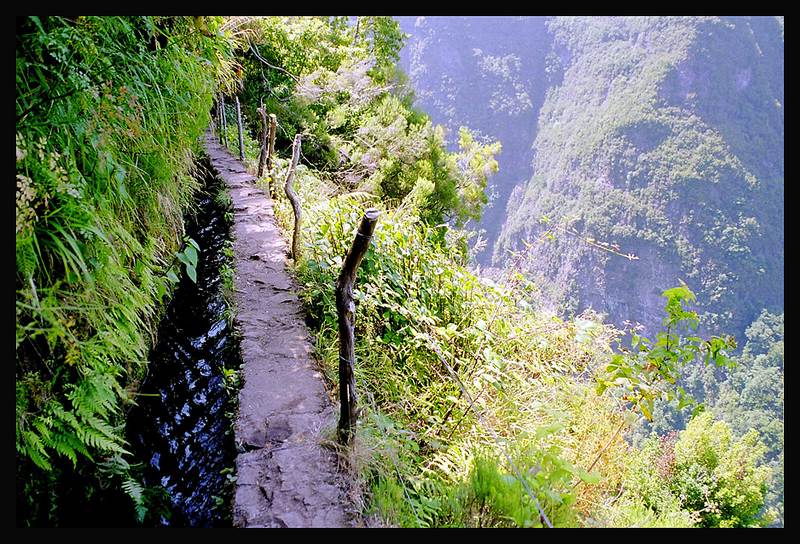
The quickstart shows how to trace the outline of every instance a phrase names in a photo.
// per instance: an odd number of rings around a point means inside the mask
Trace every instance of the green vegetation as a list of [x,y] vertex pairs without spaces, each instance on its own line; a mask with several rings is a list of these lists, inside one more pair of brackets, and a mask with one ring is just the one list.
[[16,445],[18,464],[18,524],[62,523],[60,509],[66,506],[53,483],[74,471],[87,477],[86,491],[68,500],[81,502],[121,475],[125,490],[140,509],[143,491],[129,476],[123,427],[125,410],[134,400],[136,386],[146,372],[146,360],[162,305],[176,279],[177,258],[185,262],[189,274],[196,263],[196,248],[189,245],[177,253],[183,232],[182,215],[191,205],[196,184],[190,173],[199,138],[208,123],[213,93],[226,65],[220,61],[230,54],[231,42],[211,30],[219,21],[196,18],[119,17],[41,18],[18,19],[16,53]]
[[[418,192],[425,201],[422,218],[431,224],[448,220],[462,222],[475,217],[485,200],[486,177],[498,168],[493,156],[501,150],[499,144],[480,144],[466,128],[460,132],[460,153],[446,152],[442,128],[433,126],[427,116],[411,108],[412,95],[402,90],[404,78],[394,67],[402,36],[396,23],[387,17],[361,18],[358,38],[342,18],[289,18],[269,17],[241,23],[248,33],[250,45],[244,56],[242,103],[250,134],[258,134],[262,128],[254,109],[262,99],[268,112],[276,113],[279,124],[276,147],[286,149],[297,132],[304,132],[302,161],[335,177],[342,189],[368,191],[388,201],[398,202],[420,185]],[[247,155],[254,158],[258,148],[245,143]],[[400,89],[397,94],[388,94],[390,88]]]
[[654,435],[645,442],[641,450],[633,456],[625,476],[624,484],[627,492],[635,495],[654,511],[659,513],[683,510],[689,512],[693,523],[701,527],[747,527],[764,525],[769,519],[761,516],[770,468],[760,464],[766,447],[758,441],[758,432],[752,429],[738,440],[733,439],[730,427],[723,421],[714,421],[711,414],[707,412],[693,419],[685,431],[660,437]]
[[547,227],[538,223],[541,215],[573,228],[582,236],[606,241],[640,257],[640,261],[624,262],[568,236],[535,247],[531,268],[551,300],[568,314],[589,306],[606,313],[613,322],[639,321],[652,333],[658,325],[658,294],[681,277],[698,296],[701,319],[707,332],[742,334],[763,309],[783,310],[783,202],[784,180],[783,143],[783,39],[775,19],[762,17],[569,17],[552,19],[547,24],[554,37],[553,70],[559,80],[542,106],[534,153],[534,177],[511,198],[507,220],[495,251],[495,259],[507,261],[504,250],[521,247],[521,240],[536,240]]
[[[369,524],[423,527],[660,526],[756,526],[770,521],[763,508],[766,494],[782,503],[782,401],[764,404],[783,361],[783,318],[765,314],[749,330],[741,369],[731,370],[715,404],[676,435],[646,438],[636,447],[625,439],[642,426],[639,414],[656,424],[666,402],[691,403],[693,372],[726,372],[732,340],[691,336],[703,319],[688,307],[696,298],[687,285],[667,290],[663,329],[649,339],[634,334],[630,350],[613,351],[623,334],[590,311],[566,321],[536,304],[547,284],[533,283],[516,269],[526,254],[513,252],[511,265],[493,281],[470,272],[467,221],[481,216],[487,179],[497,168],[498,143],[480,141],[465,127],[459,133],[460,151],[447,152],[443,130],[415,108],[403,74],[394,67],[404,36],[389,17],[233,18],[30,18],[18,23],[17,53],[16,438],[18,477],[18,524],[38,525],[67,523],[68,501],[97,506],[109,484],[123,489],[140,520],[164,498],[140,484],[123,435],[124,415],[142,379],[158,316],[181,270],[194,279],[199,247],[184,236],[181,216],[193,201],[192,158],[218,92],[226,93],[229,148],[239,151],[231,98],[237,92],[243,108],[245,161],[254,170],[259,150],[259,103],[278,117],[277,153],[283,156],[296,133],[305,135],[295,185],[305,215],[302,257],[294,264],[323,373],[335,392],[338,358],[334,282],[365,207],[384,210],[356,280],[356,376],[361,412],[354,448],[344,453]],[[614,200],[667,221],[655,201],[612,192]],[[598,152],[609,143],[599,121],[586,125],[585,144]],[[591,50],[564,21],[552,27],[578,54]],[[293,223],[290,205],[279,190],[275,216],[287,233]],[[585,225],[601,224],[606,202],[599,191],[580,198],[597,198],[597,217],[584,216]],[[736,414],[744,409],[760,415],[758,433],[745,428]],[[542,203],[554,202],[549,179],[536,181]],[[226,299],[231,300],[233,271],[228,264],[221,271]],[[280,186],[289,160],[276,156],[273,176]],[[235,388],[240,377],[234,368],[223,371],[225,387]],[[683,28],[669,23],[664,33],[675,38]],[[634,131],[640,120],[632,109],[627,127]],[[711,153],[735,171],[743,165]],[[64,481],[82,491],[61,495]],[[746,248],[738,230],[726,238]]]
[[[602,339],[610,334],[601,324],[579,326],[525,310],[525,293],[477,278],[458,263],[464,261],[460,240],[450,230],[443,241],[440,227],[424,225],[412,204],[413,194],[399,207],[386,211],[373,238],[374,244],[363,260],[357,281],[356,378],[365,411],[357,439],[356,463],[372,498],[369,508],[389,523],[414,526],[542,525],[525,485],[529,487],[552,523],[574,524],[575,513],[567,507],[577,500],[570,486],[582,477],[592,480],[598,476],[580,470],[613,434],[618,417],[610,398],[598,397],[590,383],[572,384],[595,354],[602,354]],[[317,333],[318,355],[329,380],[335,383],[338,368],[337,331],[333,284],[364,207],[383,203],[374,197],[345,195],[320,200],[327,186],[306,171],[298,182],[308,219],[304,234],[306,259],[296,269]],[[491,495],[486,479],[499,478],[508,484],[501,496]],[[507,453],[526,478],[523,485],[503,453]],[[288,226],[290,212],[284,204],[278,212]],[[623,440],[616,436],[615,449],[624,448]],[[595,432],[586,446],[579,441]]]
[[[755,431],[766,448],[764,458],[770,468],[770,475],[764,513],[773,519],[774,524],[783,525],[784,393],[783,315],[774,315],[764,311],[747,330],[747,341],[741,353],[733,357],[731,365],[723,370],[689,364],[680,382],[681,386],[696,399],[703,401],[707,411],[728,425],[733,436],[741,438]],[[686,423],[686,414],[676,404],[664,401],[655,403],[655,421],[648,427],[661,434],[668,432],[670,427],[682,428]]]
[[[774,525],[783,525],[784,396],[783,377],[783,315],[773,315],[765,311],[747,330],[747,341],[742,352],[732,356],[730,362],[723,368],[694,363],[687,365],[676,385],[686,397],[701,401],[702,405],[692,405],[696,411],[703,408],[728,425],[733,437],[742,438],[752,431],[757,433],[765,447],[764,460],[771,471],[763,512]],[[689,404],[663,398],[654,402],[653,420],[635,431],[634,442],[641,445],[648,431],[664,436],[689,424]]]
[[[294,183],[304,211],[303,257],[295,266],[316,338],[317,354],[333,392],[338,378],[337,324],[333,285],[364,208],[377,207],[384,211],[356,280],[356,379],[362,410],[355,449],[348,454],[365,497],[364,512],[373,523],[406,526],[539,526],[749,524],[759,523],[766,469],[753,454],[745,488],[734,488],[731,480],[720,481],[713,500],[725,511],[712,520],[702,516],[706,505],[672,496],[668,505],[648,500],[649,489],[664,486],[659,474],[629,475],[626,468],[652,451],[629,448],[621,431],[635,428],[637,410],[650,417],[657,398],[690,398],[674,384],[682,369],[699,356],[723,365],[730,342],[717,337],[707,341],[685,334],[698,325],[699,317],[685,307],[695,296],[686,286],[667,291],[665,330],[652,341],[637,337],[631,357],[613,355],[610,345],[622,334],[590,314],[566,322],[529,304],[538,288],[512,269],[498,283],[480,278],[467,270],[467,234],[457,228],[464,216],[478,217],[484,201],[467,190],[445,191],[436,187],[482,187],[453,175],[438,184],[428,176],[441,164],[470,165],[456,153],[447,154],[438,140],[431,155],[430,139],[414,135],[430,123],[400,98],[386,92],[381,78],[359,79],[357,97],[339,92],[342,77],[356,77],[350,68],[365,57],[336,55],[337,47],[355,47],[335,21],[328,21],[334,39],[313,41],[327,65],[294,65],[296,81],[284,75],[284,107],[293,107],[290,118],[305,117],[294,130],[303,131],[312,141]],[[245,85],[260,85],[285,67],[278,55],[267,58],[273,72],[253,78],[245,71]],[[280,195],[275,214],[289,237],[293,222],[290,204]],[[282,20],[283,32],[301,36],[322,21]],[[477,172],[491,172],[491,145],[471,153]],[[745,497],[747,505],[731,510],[721,497]],[[265,54],[276,47],[261,33],[256,47]],[[467,132],[462,132],[462,150],[478,147]],[[276,160],[276,177],[281,178],[288,161]],[[323,131],[331,137],[321,144],[316,135]],[[693,427],[684,432],[689,442],[697,431]],[[697,471],[700,464],[688,462],[686,471]],[[289,129],[283,141],[284,150],[293,133]],[[337,152],[339,163],[324,160]],[[634,391],[619,399],[620,388]],[[252,151],[247,160],[253,166],[257,155]],[[755,435],[749,435],[746,444],[756,445]],[[619,400],[635,401],[628,410]]]
[[712,360],[716,366],[730,365],[731,361],[726,356],[726,349],[736,349],[736,344],[732,337],[725,339],[715,336],[706,341],[696,336],[684,336],[691,333],[698,327],[699,321],[696,312],[687,310],[684,305],[697,299],[686,285],[664,291],[662,295],[668,300],[664,308],[667,316],[662,322],[667,331],[659,332],[654,342],[636,334],[632,334],[631,351],[624,349],[623,353],[614,355],[606,368],[606,376],[598,379],[600,393],[611,387],[619,387],[625,391],[623,399],[632,403],[634,409],[641,412],[647,420],[652,421],[654,404],[657,400],[668,401],[677,400],[678,411],[696,402],[682,387],[674,388],[686,366],[695,362],[702,355],[707,366]]
[[[510,279],[511,287],[479,279],[458,264],[464,260],[456,237],[450,244],[418,219],[410,199],[398,208],[386,210],[359,273],[357,285],[356,378],[364,407],[354,460],[369,496],[367,509],[387,523],[408,526],[542,526],[543,522],[531,496],[535,496],[546,518],[555,525],[700,524],[697,503],[675,501],[672,508],[644,502],[644,491],[622,477],[638,451],[629,449],[619,432],[634,423],[617,406],[615,387],[599,395],[592,380],[581,379],[609,361],[613,329],[587,317],[570,323],[529,308],[522,278]],[[333,188],[304,168],[298,184],[309,224],[304,232],[305,250],[297,271],[317,334],[316,346],[329,382],[336,383],[338,363],[337,330],[333,284],[364,207],[383,204],[367,194],[324,197]],[[657,375],[668,384],[683,363],[698,354],[697,345],[709,346],[709,353],[722,363],[724,344],[682,338],[674,328],[640,353],[653,357],[663,352],[659,372],[642,365],[637,387],[654,398]],[[669,293],[670,325],[693,318],[680,304],[693,296],[684,286]],[[756,456],[751,459],[753,473],[748,508],[763,504],[765,470]],[[753,524],[755,513],[724,512],[716,522]],[[287,229],[291,224],[289,207],[280,201],[278,214]],[[619,508],[597,508],[622,492],[627,493]],[[736,493],[723,481],[717,491],[721,495]],[[603,385],[614,379],[613,368],[599,380]],[[755,434],[746,439],[755,444]]]
[[783,527],[784,421],[784,350],[783,315],[772,315],[765,311],[747,330],[747,342],[736,366],[729,373],[725,380],[704,384],[704,389],[709,391],[708,397],[713,400],[712,412],[719,418],[728,423],[736,437],[745,435],[752,429],[757,431],[767,447],[766,458],[772,471],[766,505],[774,510],[775,522]]

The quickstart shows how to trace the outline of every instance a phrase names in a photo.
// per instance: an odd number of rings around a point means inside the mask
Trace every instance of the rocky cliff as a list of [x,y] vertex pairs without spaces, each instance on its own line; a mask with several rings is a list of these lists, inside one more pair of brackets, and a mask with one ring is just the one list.
[[430,115],[434,123],[447,126],[451,151],[457,149],[458,127],[467,126],[489,140],[500,140],[504,148],[498,158],[499,172],[489,180],[487,189],[490,199],[478,228],[483,229],[487,245],[478,255],[479,263],[488,264],[491,259],[492,248],[505,220],[506,203],[513,188],[531,178],[531,146],[536,135],[538,112],[544,100],[548,82],[545,70],[550,41],[543,17],[398,17],[402,30],[410,36],[401,56],[401,65],[408,74],[416,91],[416,105]]
[[[765,308],[783,311],[784,89],[782,19],[757,17],[695,18],[616,17],[612,18],[556,18],[546,23],[552,35],[551,73],[561,80],[550,88],[539,114],[530,180],[514,189],[507,206],[507,218],[493,254],[502,263],[508,249],[521,249],[524,241],[533,242],[530,272],[540,279],[551,300],[569,312],[591,307],[608,314],[617,324],[626,318],[644,323],[651,332],[660,323],[661,291],[683,279],[697,294],[709,330],[739,333]],[[587,243],[587,239],[606,242],[640,258],[631,261]],[[549,229],[554,229],[555,241],[545,241],[540,238]]]
[[[490,202],[479,225],[490,243],[478,255],[479,264],[507,264],[510,252],[531,245],[527,272],[541,285],[547,304],[568,314],[590,308],[606,313],[617,325],[626,320],[642,322],[651,333],[661,321],[661,291],[683,280],[696,292],[709,330],[739,334],[765,308],[783,311],[784,46],[782,17],[618,17],[596,18],[488,17],[400,17],[401,28],[410,35],[400,60],[417,92],[417,105],[455,134],[462,124],[503,143],[499,172],[489,180]],[[632,261],[598,247],[602,242],[639,258]]]

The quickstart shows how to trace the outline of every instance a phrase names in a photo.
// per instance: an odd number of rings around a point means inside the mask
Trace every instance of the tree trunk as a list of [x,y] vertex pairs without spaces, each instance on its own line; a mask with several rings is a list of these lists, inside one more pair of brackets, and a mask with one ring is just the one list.
[[302,136],[299,132],[295,137],[292,150],[292,158],[284,185],[285,192],[292,206],[294,214],[294,229],[292,243],[292,253],[291,257],[297,262],[300,254],[300,244],[301,210],[299,200],[292,187],[292,183],[295,175],[295,171],[298,163],[301,146],[301,140]]
[[269,129],[267,121],[267,116],[262,103],[261,107],[258,110],[262,123],[262,135],[261,150],[259,160],[258,171],[257,175],[259,178],[263,177],[265,164],[267,156],[268,138],[268,133]]
[[235,98],[236,104],[237,121],[238,129],[239,153],[241,161],[244,162],[245,160],[244,148],[243,135],[242,123],[240,102],[237,94]]
[[273,170],[272,157],[274,153],[276,134],[276,130],[277,122],[275,114],[270,114],[269,117],[270,126],[269,137],[269,141],[267,153],[267,159],[266,166],[268,175],[270,179],[269,184],[270,194],[273,199],[277,196],[276,184],[273,178]]
[[340,274],[336,282],[335,289],[340,344],[339,349],[339,371],[340,417],[338,428],[339,441],[346,445],[352,442],[355,432],[357,415],[356,411],[357,399],[354,372],[355,361],[354,344],[354,329],[355,307],[353,295],[353,286],[360,263],[369,246],[380,212],[372,207],[365,212],[351,248],[346,257]]

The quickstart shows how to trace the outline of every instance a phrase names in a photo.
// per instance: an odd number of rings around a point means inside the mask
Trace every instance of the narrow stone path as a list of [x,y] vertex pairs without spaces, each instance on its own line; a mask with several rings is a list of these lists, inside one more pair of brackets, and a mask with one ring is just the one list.
[[215,172],[229,185],[235,213],[234,229],[236,313],[242,337],[243,385],[239,395],[239,413],[235,428],[235,438],[239,453],[236,461],[237,477],[233,520],[236,527],[346,527],[352,524],[342,481],[333,452],[321,446],[323,430],[335,428],[335,412],[328,399],[320,373],[311,354],[312,348],[293,281],[285,269],[287,248],[275,222],[271,199],[255,185],[255,177],[247,173],[242,163],[207,135],[206,148]]

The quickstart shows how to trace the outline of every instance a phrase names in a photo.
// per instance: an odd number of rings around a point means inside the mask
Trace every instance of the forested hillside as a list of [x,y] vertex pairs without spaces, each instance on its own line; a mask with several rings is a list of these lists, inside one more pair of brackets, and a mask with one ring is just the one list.
[[[400,17],[400,23],[410,40],[401,57],[421,106],[454,134],[462,124],[501,142],[500,170],[488,180],[490,201],[478,225],[489,244],[474,248],[480,265],[503,265],[514,259],[507,252],[534,243],[528,269],[542,285],[544,301],[565,314],[590,308],[606,313],[612,322],[637,321],[651,332],[658,323],[659,292],[680,278],[698,292],[708,329],[743,337],[745,328],[765,309],[783,310],[783,29],[780,17],[686,18]],[[638,260],[620,258],[613,253],[637,256]]]
[[497,158],[500,170],[489,178],[487,189],[489,201],[475,230],[481,231],[482,244],[475,249],[476,259],[483,265],[491,264],[492,250],[505,220],[506,204],[514,187],[531,178],[531,147],[538,127],[537,120],[551,78],[546,70],[550,44],[544,17],[430,17],[397,17],[401,29],[409,35],[408,45],[401,51],[400,65],[406,71],[415,92],[415,103],[430,115],[432,120],[448,129],[450,146],[456,146],[459,127],[466,126],[487,138],[499,140],[504,148]]
[[[548,229],[558,232],[554,241],[534,243],[530,267],[563,311],[579,311],[587,306],[606,313],[614,322],[639,321],[652,331],[658,324],[659,292],[680,277],[697,293],[706,329],[743,337],[744,329],[765,309],[783,311],[784,90],[782,22],[774,18],[558,18],[548,22],[561,81],[550,89],[539,115],[539,131],[533,147],[533,177],[514,191],[494,258],[504,260],[506,248],[520,248],[522,240],[534,242]],[[626,260],[586,243],[586,238],[612,244],[639,260]]]

